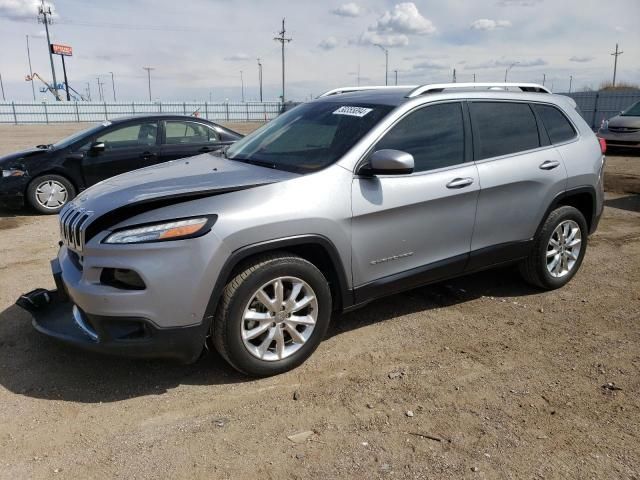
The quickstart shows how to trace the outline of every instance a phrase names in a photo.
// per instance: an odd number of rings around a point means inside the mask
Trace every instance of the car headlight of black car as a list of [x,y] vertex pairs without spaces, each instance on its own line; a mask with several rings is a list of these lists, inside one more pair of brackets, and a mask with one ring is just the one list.
[[17,168],[9,168],[7,169],[2,169],[2,178],[11,177],[20,177],[25,175],[26,173],[25,171]]

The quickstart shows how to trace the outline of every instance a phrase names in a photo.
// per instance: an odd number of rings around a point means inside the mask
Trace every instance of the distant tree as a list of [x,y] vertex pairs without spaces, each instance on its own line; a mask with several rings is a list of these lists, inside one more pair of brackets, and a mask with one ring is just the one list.
[[600,83],[599,91],[636,91],[640,90],[640,85],[627,82],[618,82],[614,87],[610,81]]

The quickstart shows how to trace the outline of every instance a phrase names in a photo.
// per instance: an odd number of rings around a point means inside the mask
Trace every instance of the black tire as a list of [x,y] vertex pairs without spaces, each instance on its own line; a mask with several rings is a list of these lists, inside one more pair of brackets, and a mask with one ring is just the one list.
[[[520,262],[519,269],[524,280],[534,286],[546,290],[551,290],[559,288],[567,284],[579,270],[587,249],[588,229],[586,221],[582,213],[574,207],[568,206],[561,206],[550,213],[535,239],[531,252],[527,258]],[[552,235],[557,226],[567,220],[572,220],[580,227],[581,243],[580,251],[573,267],[562,277],[553,277],[547,267],[547,248]]]
[[[279,374],[295,368],[305,361],[315,350],[324,337],[330,322],[332,307],[331,293],[327,280],[320,270],[311,263],[297,256],[282,251],[257,257],[239,267],[234,275],[225,287],[217,308],[213,323],[211,339],[214,347],[234,368],[248,375],[261,377]],[[317,319],[310,336],[302,346],[288,357],[269,361],[260,359],[249,352],[242,339],[242,332],[244,311],[256,292],[262,286],[279,277],[296,277],[310,285],[317,300]]]
[[[75,187],[73,185],[68,179],[62,176],[53,174],[47,174],[34,178],[29,185],[26,193],[28,203],[38,212],[46,214],[56,214],[70,201],[75,197],[76,193]],[[63,203],[54,207],[48,207],[39,201],[37,197],[37,193],[38,187],[47,182],[54,182],[64,187],[66,194],[66,198]]]

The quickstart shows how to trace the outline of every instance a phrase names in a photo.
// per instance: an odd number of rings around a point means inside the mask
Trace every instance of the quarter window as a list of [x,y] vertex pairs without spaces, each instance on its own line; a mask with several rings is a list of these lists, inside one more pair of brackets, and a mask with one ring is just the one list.
[[375,150],[392,149],[404,151],[413,155],[415,164],[415,171],[426,171],[464,163],[464,124],[461,104],[456,102],[432,105],[421,109],[410,114],[393,127],[377,144]]
[[217,142],[219,139],[216,132],[202,124],[194,122],[176,121],[166,121],[165,126],[166,144],[196,144]]
[[470,110],[473,127],[476,158],[478,160],[525,151],[539,147],[540,143],[536,119],[529,105],[524,103],[498,102],[470,102]]
[[573,127],[567,118],[555,107],[544,105],[535,105],[536,110],[540,117],[541,117],[552,144],[560,143],[571,139],[575,137],[576,133]]

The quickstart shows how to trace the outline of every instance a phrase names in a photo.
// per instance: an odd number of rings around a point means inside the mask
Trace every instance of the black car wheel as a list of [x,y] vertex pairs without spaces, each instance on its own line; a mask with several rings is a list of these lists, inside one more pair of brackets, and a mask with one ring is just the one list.
[[313,264],[297,256],[282,253],[265,255],[239,268],[236,275],[226,285],[215,316],[212,335],[215,348],[236,369],[247,374],[257,376],[268,376],[278,374],[295,368],[310,356],[324,337],[330,321],[332,300],[329,286],[325,277]]
[[29,185],[27,189],[27,199],[30,205],[39,212],[47,214],[56,214],[70,201],[76,196],[75,188],[69,180],[59,175],[48,174],[35,178]]

